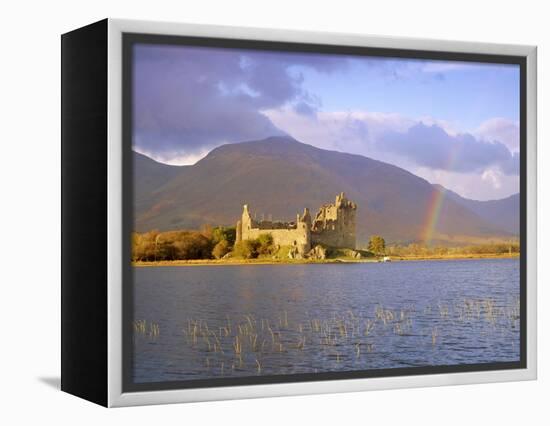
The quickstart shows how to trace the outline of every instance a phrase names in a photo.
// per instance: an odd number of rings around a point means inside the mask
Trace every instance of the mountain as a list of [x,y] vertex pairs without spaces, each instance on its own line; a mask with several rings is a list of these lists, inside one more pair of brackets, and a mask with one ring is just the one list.
[[142,203],[148,206],[148,200],[155,196],[155,191],[180,173],[186,166],[172,166],[157,162],[145,155],[134,152],[133,155],[134,193],[136,212],[143,211]]
[[[291,220],[307,206],[314,214],[322,204],[333,202],[336,194],[343,192],[358,205],[357,218],[358,243],[365,244],[371,234],[380,234],[390,241],[408,242],[423,240],[433,212],[433,201],[441,191],[425,180],[401,168],[362,156],[320,149],[297,141],[289,137],[274,137],[263,140],[223,145],[215,149],[193,166],[175,167],[147,161],[136,153],[136,174],[135,229],[139,231],[154,229],[198,228],[205,223],[216,225],[234,225],[241,215],[243,203],[249,204],[253,214],[271,216],[275,219]],[[471,242],[473,238],[486,238],[509,237],[507,233],[450,197],[446,197],[433,232],[434,242]]]
[[445,197],[465,207],[483,219],[490,222],[498,228],[514,235],[519,235],[520,219],[520,197],[519,193],[510,196],[502,199],[494,200],[482,201],[467,199],[452,191],[437,184],[433,186],[445,194]]

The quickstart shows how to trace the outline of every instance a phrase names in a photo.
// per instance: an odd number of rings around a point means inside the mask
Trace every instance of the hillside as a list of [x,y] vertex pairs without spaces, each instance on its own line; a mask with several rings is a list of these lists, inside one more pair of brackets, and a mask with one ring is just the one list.
[[161,187],[170,180],[178,175],[186,166],[180,167],[172,166],[160,163],[144,155],[134,152],[133,159],[134,185],[134,197],[137,212],[141,212],[152,198],[154,197],[155,191]]
[[[179,167],[162,165],[151,160],[147,162],[136,153],[136,202],[135,228],[139,231],[154,229],[197,228],[206,223],[218,225],[234,225],[240,216],[243,204],[247,203],[258,216],[271,214],[273,218],[290,220],[306,206],[314,213],[324,203],[333,202],[336,194],[343,191],[358,205],[357,220],[358,243],[365,243],[371,234],[381,234],[389,241],[407,242],[420,240],[424,237],[433,198],[439,190],[428,182],[400,168],[362,156],[324,150],[301,143],[289,137],[272,137],[264,140],[223,145],[213,150],[204,158],[192,166]],[[472,211],[462,203],[447,196],[435,229],[435,239],[444,242],[450,238],[457,243],[464,236],[480,238],[509,236],[508,232],[502,230]]]
[[468,199],[463,197],[458,194],[439,185],[434,185],[436,188],[444,193],[446,197],[465,207],[476,214],[481,218],[490,222],[500,229],[515,235],[519,235],[520,219],[520,199],[519,192],[503,199],[495,200],[481,201]]

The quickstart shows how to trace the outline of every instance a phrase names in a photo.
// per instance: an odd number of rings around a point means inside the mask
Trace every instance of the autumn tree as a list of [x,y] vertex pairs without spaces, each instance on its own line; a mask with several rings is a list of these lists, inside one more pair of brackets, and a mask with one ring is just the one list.
[[385,252],[385,239],[378,235],[374,235],[370,237],[370,238],[368,246],[368,250],[373,253],[377,255],[386,253]]
[[236,236],[236,227],[217,227],[212,230],[212,240],[214,244],[216,244],[225,239],[229,244],[229,246],[233,246],[235,242]]

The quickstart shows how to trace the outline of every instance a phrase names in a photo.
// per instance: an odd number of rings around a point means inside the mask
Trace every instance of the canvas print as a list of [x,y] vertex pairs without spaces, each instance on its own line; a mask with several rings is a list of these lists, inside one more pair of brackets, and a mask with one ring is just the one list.
[[131,116],[132,196],[130,313],[128,320],[130,380],[134,385],[236,383],[241,379],[258,381],[347,377],[441,371],[437,368],[507,368],[518,365],[521,355],[520,264],[520,67],[513,64],[231,47],[168,43],[136,43],[131,46]]

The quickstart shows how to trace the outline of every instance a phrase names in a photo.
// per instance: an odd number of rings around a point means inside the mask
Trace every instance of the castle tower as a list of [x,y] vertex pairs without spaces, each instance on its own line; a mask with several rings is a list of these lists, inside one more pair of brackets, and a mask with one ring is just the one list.
[[248,230],[252,228],[252,224],[253,220],[250,214],[247,203],[243,206],[243,211],[241,219],[242,230]]
[[241,242],[242,240],[242,224],[241,220],[238,220],[236,226],[236,242]]
[[299,254],[303,257],[311,248],[311,218],[308,209],[306,208],[302,216],[298,212],[296,219],[296,229],[298,232],[296,242],[297,249]]
[[342,192],[336,196],[335,204],[336,208],[340,208],[345,204],[347,200],[344,192]]
[[250,231],[254,225],[253,220],[250,214],[247,203],[243,207],[243,211],[241,217],[241,219],[237,222],[236,227],[236,242],[240,242],[244,239],[248,239]]
[[347,199],[343,191],[336,196],[334,204],[327,204],[321,207],[312,224],[312,244],[317,243],[332,247],[350,248],[354,249],[356,245],[356,213],[357,205]]
[[312,227],[311,226],[311,216],[308,208],[306,207],[302,216],[301,221],[307,224],[308,228]]

